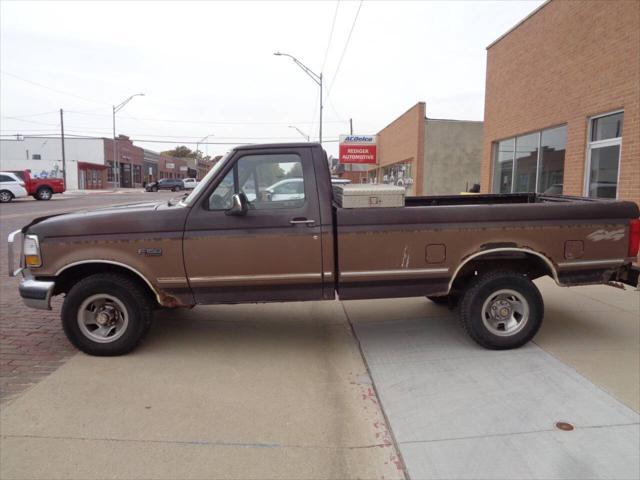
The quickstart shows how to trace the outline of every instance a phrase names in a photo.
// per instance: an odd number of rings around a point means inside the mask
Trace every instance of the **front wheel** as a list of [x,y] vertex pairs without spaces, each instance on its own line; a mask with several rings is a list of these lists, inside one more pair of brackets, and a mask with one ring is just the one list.
[[50,188],[46,187],[43,187],[37,190],[35,197],[37,200],[46,201],[51,199],[53,194],[53,192]]
[[460,308],[460,317],[462,325],[473,340],[483,347],[497,350],[517,348],[532,340],[541,326],[544,314],[544,306],[541,294],[533,282],[524,275],[510,271],[498,271],[485,274],[478,278],[464,294]]
[[62,309],[62,323],[65,334],[71,343],[85,353],[98,356],[112,356],[126,354],[135,348],[144,336],[151,321],[152,311],[148,293],[137,283],[126,276],[117,274],[95,274],[80,280],[66,295]]
[[4,190],[0,192],[0,203],[8,203],[12,201],[14,197],[12,193],[10,191]]

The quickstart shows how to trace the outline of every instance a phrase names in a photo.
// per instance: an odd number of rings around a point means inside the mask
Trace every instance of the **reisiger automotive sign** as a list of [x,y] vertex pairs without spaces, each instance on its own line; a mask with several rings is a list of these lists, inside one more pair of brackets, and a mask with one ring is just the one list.
[[377,164],[377,135],[341,135],[339,141],[339,162],[342,164]]

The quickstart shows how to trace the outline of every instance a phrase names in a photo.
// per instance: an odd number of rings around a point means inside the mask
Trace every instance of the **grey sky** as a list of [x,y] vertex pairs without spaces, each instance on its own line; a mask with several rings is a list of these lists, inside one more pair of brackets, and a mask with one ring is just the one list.
[[[325,139],[336,140],[340,133],[348,133],[348,118],[353,117],[355,133],[374,133],[418,101],[426,101],[428,117],[481,120],[483,116],[486,46],[540,5],[542,0],[489,2],[364,2],[337,76],[336,69],[360,2],[340,1],[330,46],[326,50],[337,2],[7,2],[0,2],[1,42],[0,46],[2,134],[59,132],[57,109],[65,108],[65,129],[70,133],[101,136],[111,136],[111,105],[139,91],[147,95],[133,100],[118,116],[118,132],[137,138],[162,140],[168,143],[135,143],[158,151],[214,133],[209,141],[246,143],[277,140],[292,141],[302,138],[287,125],[295,125],[317,139],[317,86],[289,59],[271,55],[278,50],[295,55],[316,72],[323,68],[329,99],[325,106]],[[213,155],[227,151],[230,145],[210,145],[200,148]],[[337,142],[324,144],[329,153],[337,153]],[[63,94],[24,81],[36,82]]]

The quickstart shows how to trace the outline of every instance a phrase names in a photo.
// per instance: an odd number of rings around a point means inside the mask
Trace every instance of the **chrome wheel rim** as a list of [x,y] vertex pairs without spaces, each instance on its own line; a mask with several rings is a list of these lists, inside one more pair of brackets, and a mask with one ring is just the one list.
[[127,328],[129,320],[127,311],[125,305],[117,298],[107,294],[97,294],[89,297],[83,301],[78,311],[77,319],[78,325],[82,333],[88,338],[98,343],[110,343],[115,341],[121,337],[125,332]]
[[528,322],[529,316],[529,306],[527,301],[523,295],[515,290],[507,289],[503,289],[495,292],[488,296],[482,307],[482,320],[485,327],[493,334],[497,336],[511,336],[516,334],[522,330]]
[[49,191],[50,190],[44,190],[40,192],[40,198],[43,199],[48,199],[52,196],[51,195]]
[[1,192],[0,195],[0,201],[4,202],[8,202],[11,198],[11,195],[7,192]]

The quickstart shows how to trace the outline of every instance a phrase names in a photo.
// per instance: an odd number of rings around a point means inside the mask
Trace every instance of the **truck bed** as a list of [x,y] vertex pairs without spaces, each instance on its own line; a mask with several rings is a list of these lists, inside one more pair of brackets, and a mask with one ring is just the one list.
[[337,232],[335,246],[339,276],[337,288],[341,298],[367,298],[374,290],[380,297],[448,294],[457,275],[468,261],[473,259],[497,262],[506,257],[538,262],[541,270],[553,277],[559,285],[602,283],[612,270],[632,261],[627,255],[629,219],[639,218],[638,206],[632,202],[587,199],[578,197],[525,194],[406,197],[406,207],[346,209],[334,206],[335,227]]

